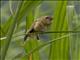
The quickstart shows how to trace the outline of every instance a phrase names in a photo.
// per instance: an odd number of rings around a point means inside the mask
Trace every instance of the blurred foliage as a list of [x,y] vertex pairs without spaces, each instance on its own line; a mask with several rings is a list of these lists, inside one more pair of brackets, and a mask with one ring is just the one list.
[[[2,60],[80,60],[80,32],[77,32],[76,31],[80,31],[80,1],[0,1],[1,3],[1,8],[0,6],[1,12],[1,16],[0,35],[0,44],[1,42],[0,56]],[[49,38],[51,38],[48,40],[44,40],[42,39],[38,40],[34,38],[30,38],[25,42],[23,41],[24,35],[29,28],[33,22],[37,18],[45,15],[49,15],[53,17],[52,25],[50,27],[48,31],[52,31],[55,33],[44,33],[50,36]],[[75,31],[76,33],[75,33],[67,32],[69,33],[62,32],[60,31]],[[60,32],[58,32],[59,30]]]

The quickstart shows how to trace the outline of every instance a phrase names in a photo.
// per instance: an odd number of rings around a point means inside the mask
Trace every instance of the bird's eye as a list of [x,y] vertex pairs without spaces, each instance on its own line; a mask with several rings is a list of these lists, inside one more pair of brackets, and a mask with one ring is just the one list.
[[47,16],[46,19],[52,20],[52,17]]
[[47,16],[46,19],[50,19],[51,18]]

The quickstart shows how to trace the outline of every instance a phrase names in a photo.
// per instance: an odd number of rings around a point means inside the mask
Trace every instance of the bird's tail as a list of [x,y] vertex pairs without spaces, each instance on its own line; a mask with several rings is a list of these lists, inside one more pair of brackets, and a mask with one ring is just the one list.
[[34,29],[32,29],[28,30],[28,31],[24,38],[24,40],[25,42],[30,33],[34,32]]
[[28,34],[26,34],[24,38],[24,40],[25,42],[28,36]]

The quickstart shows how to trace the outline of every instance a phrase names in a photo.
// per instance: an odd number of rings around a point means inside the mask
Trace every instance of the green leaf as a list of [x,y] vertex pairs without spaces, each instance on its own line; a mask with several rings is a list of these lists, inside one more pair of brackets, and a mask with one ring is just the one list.
[[[13,34],[14,30],[17,20],[16,20],[17,18],[18,12],[19,14],[19,10],[21,6],[20,4],[18,11],[14,17],[13,20],[14,18],[14,20],[11,27],[10,28],[7,35],[7,39],[4,47],[2,53],[1,59],[4,60],[5,60],[5,59],[9,45]],[[22,3],[21,2],[21,4],[22,4]]]
[[[58,1],[57,4],[58,4],[56,9],[55,10],[54,19],[53,23],[54,22],[52,26],[53,26],[52,29],[52,31],[68,31],[68,23],[66,17],[66,11],[67,1]],[[50,52],[49,57],[50,55],[49,60],[54,60],[52,59],[56,60],[60,60],[58,59],[65,60],[69,59],[69,55],[68,57],[69,53],[66,53],[70,51],[68,51],[69,45],[68,41],[69,43],[68,38],[69,37],[62,39],[59,41],[57,41],[53,43],[52,44],[50,47]],[[56,33],[55,35],[55,33],[51,36],[55,37],[53,39],[60,37],[60,36],[64,36],[66,34],[64,33],[60,34],[62,33]],[[65,53],[63,52],[66,51]],[[65,41],[65,45],[64,43]]]

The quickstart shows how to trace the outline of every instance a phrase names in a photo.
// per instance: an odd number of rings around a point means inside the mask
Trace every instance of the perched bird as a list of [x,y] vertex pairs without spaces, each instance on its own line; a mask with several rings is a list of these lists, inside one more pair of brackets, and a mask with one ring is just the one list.
[[[51,16],[43,16],[39,18],[34,21],[30,28],[26,33],[26,34],[24,38],[24,42],[27,38],[28,37],[32,36],[32,34],[36,33],[34,32],[44,32],[46,29],[51,23],[53,19]],[[39,40],[39,38],[38,33],[35,34],[38,40]]]

